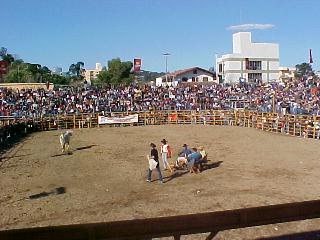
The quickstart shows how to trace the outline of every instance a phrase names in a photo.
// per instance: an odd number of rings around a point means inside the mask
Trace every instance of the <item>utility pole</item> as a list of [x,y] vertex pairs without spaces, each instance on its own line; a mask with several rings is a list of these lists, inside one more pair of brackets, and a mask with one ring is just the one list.
[[172,55],[169,53],[163,53],[162,55],[166,56],[165,57],[165,64],[166,78],[166,82],[168,82],[168,56]]

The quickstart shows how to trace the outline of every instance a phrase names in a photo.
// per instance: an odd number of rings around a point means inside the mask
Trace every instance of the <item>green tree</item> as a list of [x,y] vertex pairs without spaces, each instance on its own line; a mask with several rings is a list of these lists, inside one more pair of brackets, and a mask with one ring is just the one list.
[[106,84],[110,85],[112,84],[111,80],[112,76],[107,70],[102,70],[98,75],[97,77],[98,83],[102,84]]
[[302,64],[298,64],[294,67],[296,67],[295,77],[298,78],[310,76],[314,76],[315,74],[313,70],[311,65],[307,63],[300,63]]
[[5,77],[4,76],[5,82],[12,82],[10,83],[16,82],[20,83],[27,82],[33,82],[33,77],[32,73],[28,70],[28,64],[25,63],[21,60],[15,60],[14,63],[13,61],[9,67],[9,70]]
[[98,80],[100,83],[104,83],[115,86],[121,84],[130,84],[133,80],[133,76],[130,72],[133,66],[131,62],[130,61],[124,62],[120,62],[122,61],[118,58],[108,61],[108,70],[104,70],[100,72],[98,76]]
[[50,74],[46,80],[56,85],[69,85],[71,78],[69,77],[61,76],[56,74],[52,74],[51,76]]

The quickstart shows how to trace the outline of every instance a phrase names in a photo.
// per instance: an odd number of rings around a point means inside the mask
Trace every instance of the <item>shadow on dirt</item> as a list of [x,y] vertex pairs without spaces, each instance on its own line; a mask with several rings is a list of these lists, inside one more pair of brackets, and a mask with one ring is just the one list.
[[49,192],[42,192],[38,194],[31,195],[27,198],[32,199],[36,199],[49,196],[50,195],[58,195],[66,193],[66,188],[64,187],[59,187]]
[[56,157],[68,155],[73,155],[74,152],[84,150],[89,149],[98,145],[87,145],[89,146],[78,147],[73,150],[69,150],[69,151],[58,154],[53,155],[50,157]]

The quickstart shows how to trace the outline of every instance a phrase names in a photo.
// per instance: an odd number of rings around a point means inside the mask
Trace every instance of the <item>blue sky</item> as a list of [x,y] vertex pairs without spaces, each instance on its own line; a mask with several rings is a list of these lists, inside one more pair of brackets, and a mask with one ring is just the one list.
[[320,65],[320,29],[319,18],[320,0],[278,0],[258,1],[244,0],[240,1],[228,0],[95,0],[0,0],[1,16],[0,46],[6,47],[10,53],[14,53],[26,61],[48,66],[50,68],[61,66],[66,72],[70,64],[79,61],[83,61],[86,68],[93,68],[96,62],[100,62],[104,65],[110,59],[119,57],[123,60],[131,60],[135,57],[142,57],[142,70],[165,71],[165,59],[161,54],[168,51],[173,55],[168,58],[168,66],[170,71],[195,66],[206,68],[213,66],[215,54],[231,53],[232,49],[232,31],[227,30],[228,26],[248,23],[271,24],[275,26],[270,29],[252,31],[252,41],[257,42],[278,42],[280,47],[280,66],[289,66],[308,61],[308,49],[312,48],[314,61],[313,68],[319,71]]

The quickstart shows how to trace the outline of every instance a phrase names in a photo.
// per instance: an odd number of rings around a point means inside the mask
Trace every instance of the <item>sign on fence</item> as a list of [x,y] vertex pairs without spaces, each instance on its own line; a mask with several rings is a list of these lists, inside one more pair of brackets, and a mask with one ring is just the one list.
[[177,114],[169,114],[168,116],[168,120],[171,121],[176,121],[177,119]]
[[130,115],[122,117],[112,117],[98,116],[98,124],[108,124],[125,123],[134,123],[138,122],[138,114],[132,114],[134,115]]

